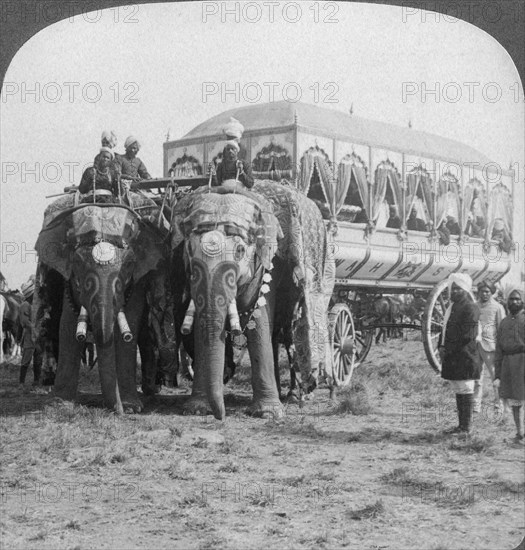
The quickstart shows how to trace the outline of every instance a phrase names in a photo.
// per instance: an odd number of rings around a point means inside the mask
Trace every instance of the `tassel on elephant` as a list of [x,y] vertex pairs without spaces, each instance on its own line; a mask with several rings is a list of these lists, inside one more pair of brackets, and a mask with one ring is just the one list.
[[[205,412],[209,404],[216,419],[224,419],[223,377],[226,334],[244,332],[247,338],[252,374],[253,400],[248,412],[258,416],[283,416],[283,411],[275,379],[272,340],[276,302],[288,304],[286,318],[290,319],[299,298],[304,305],[301,309],[303,331],[300,342],[305,370],[317,380],[319,369],[330,372],[326,315],[328,301],[333,285],[326,285],[326,292],[311,292],[317,283],[314,276],[320,269],[320,278],[326,272],[326,238],[324,224],[315,205],[308,211],[313,217],[310,222],[323,244],[321,249],[313,252],[307,244],[308,251],[302,250],[304,233],[299,224],[290,223],[292,218],[297,222],[297,206],[310,201],[295,191],[277,184],[261,183],[255,186],[257,193],[246,191],[233,193],[224,189],[202,190],[184,198],[175,205],[172,216],[172,244],[174,267],[186,274],[186,301],[189,305],[184,330],[192,327],[195,346],[194,370],[195,376],[192,395],[187,405],[189,412]],[[313,327],[315,315],[322,326]],[[317,331],[319,338],[313,339],[312,334]],[[180,267],[181,255],[185,270]],[[311,380],[305,380],[311,386]]]
[[[55,386],[56,396],[66,399],[74,399],[77,391],[82,344],[89,323],[96,344],[101,385],[104,404],[118,412],[139,412],[142,408],[136,389],[136,368],[137,340],[149,341],[143,324],[147,321],[146,298],[148,279],[157,274],[163,259],[162,237],[151,224],[145,222],[132,210],[122,205],[89,204],[63,209],[63,205],[51,205],[46,211],[44,225],[35,247],[39,256],[39,264],[37,281],[39,298],[34,306],[33,317],[38,318],[43,296],[47,293],[63,292],[62,312],[53,311],[54,315],[60,314],[59,329],[59,355]],[[155,370],[154,353],[143,353],[143,373]],[[154,372],[148,378],[154,381]]]

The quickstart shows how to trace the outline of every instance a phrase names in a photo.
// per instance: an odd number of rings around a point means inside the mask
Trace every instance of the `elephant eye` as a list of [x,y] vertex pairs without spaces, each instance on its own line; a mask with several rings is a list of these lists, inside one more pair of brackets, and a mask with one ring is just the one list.
[[238,244],[235,249],[234,253],[234,257],[235,261],[239,261],[243,259],[245,257],[246,249],[244,245],[242,244]]

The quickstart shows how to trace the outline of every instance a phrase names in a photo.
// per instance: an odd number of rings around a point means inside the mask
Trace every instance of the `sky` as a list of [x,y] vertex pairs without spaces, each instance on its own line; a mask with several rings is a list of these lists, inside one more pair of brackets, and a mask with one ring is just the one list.
[[[346,112],[353,106],[354,115],[404,126],[411,120],[412,127],[466,143],[507,169],[511,163],[517,168],[515,205],[520,205],[515,221],[515,240],[520,243],[520,259],[523,263],[525,235],[523,215],[524,117],[523,91],[516,68],[504,48],[485,32],[465,22],[396,7],[363,4],[300,2],[300,14],[291,2],[280,2],[271,13],[268,3],[204,2],[128,6],[84,14],[59,22],[37,33],[19,50],[7,72],[0,102],[0,197],[0,268],[11,288],[19,287],[36,268],[36,256],[32,250],[42,223],[44,208],[52,201],[45,196],[61,193],[65,186],[79,183],[83,169],[93,161],[103,129],[115,130],[119,140],[117,151],[122,152],[125,138],[132,133],[143,143],[139,155],[155,178],[163,176],[163,143],[168,135],[177,140],[203,121],[224,111],[253,103],[295,99],[294,91],[300,90],[302,101]],[[220,94],[238,86],[241,94]],[[266,82],[276,82],[273,98]]]

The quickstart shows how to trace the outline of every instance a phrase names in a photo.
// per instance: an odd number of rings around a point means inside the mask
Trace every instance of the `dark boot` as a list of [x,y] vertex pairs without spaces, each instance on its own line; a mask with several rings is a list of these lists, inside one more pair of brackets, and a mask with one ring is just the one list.
[[26,376],[29,366],[30,365],[24,365],[22,364],[20,368],[19,383],[24,385]]
[[456,394],[456,404],[459,422],[459,425],[451,429],[446,430],[445,433],[450,434],[454,434],[458,433],[463,430],[462,429],[461,416],[462,405],[463,401],[462,402],[463,395],[461,394]]
[[460,421],[460,431],[464,433],[471,433],[472,420],[474,404],[474,394],[461,394],[459,413]]
[[520,442],[524,440],[524,431],[522,413],[522,406],[513,406],[512,408],[513,416],[516,427],[517,432],[516,434],[515,441]]

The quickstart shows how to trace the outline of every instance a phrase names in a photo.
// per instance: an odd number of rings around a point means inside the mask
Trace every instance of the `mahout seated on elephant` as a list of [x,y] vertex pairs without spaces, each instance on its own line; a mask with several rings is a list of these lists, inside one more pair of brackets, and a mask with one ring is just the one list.
[[[59,348],[55,390],[57,396],[66,399],[74,399],[77,391],[82,346],[89,322],[96,343],[103,400],[105,405],[121,413],[125,411],[139,411],[143,408],[136,390],[136,358],[137,344],[142,342],[143,386],[144,393],[154,393],[155,359],[150,332],[146,329],[150,311],[163,305],[154,297],[164,279],[164,242],[165,236],[148,217],[141,217],[128,206],[113,204],[79,204],[73,195],[68,195],[52,203],[45,211],[44,224],[35,247],[39,256],[37,279],[38,299],[33,306],[35,319],[41,319],[48,304],[45,299],[51,295],[62,296],[63,306],[51,308],[51,315],[59,316]],[[148,216],[158,210],[155,204],[144,197],[135,195],[134,204],[142,204]]]
[[293,338],[296,349],[294,366],[301,374],[300,384],[305,390],[316,387],[320,373],[332,377],[332,360],[328,338],[327,311],[333,288],[335,269],[329,248],[329,237],[317,206],[294,188],[267,181],[258,181],[252,191],[239,189],[231,190],[222,188],[202,189],[182,198],[172,209],[172,258],[178,258],[171,267],[180,270],[176,278],[185,283],[183,306],[189,305],[184,323],[193,321],[193,337],[195,342],[194,379],[192,395],[186,406],[189,412],[205,412],[210,407],[216,418],[224,419],[223,379],[226,332],[244,333],[247,339],[252,371],[253,400],[249,410],[251,414],[265,416],[269,414],[280,417],[283,413],[275,378],[272,342],[276,304],[286,302],[292,295],[303,304],[298,310],[292,302],[284,309],[290,319],[296,310],[300,317],[293,322]]

